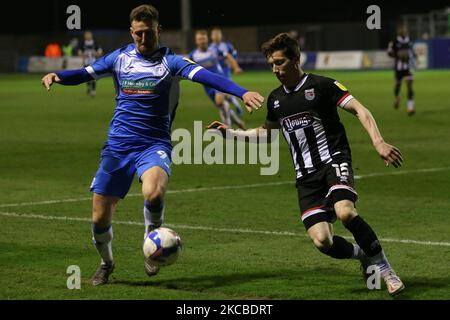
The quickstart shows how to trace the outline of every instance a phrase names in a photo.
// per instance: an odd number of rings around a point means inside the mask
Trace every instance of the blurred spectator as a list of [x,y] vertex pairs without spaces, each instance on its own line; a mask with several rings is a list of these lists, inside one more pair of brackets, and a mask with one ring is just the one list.
[[63,63],[63,69],[66,69],[68,65],[68,61],[75,53],[75,51],[78,46],[78,40],[77,38],[73,38],[69,43],[69,44],[65,46],[63,44],[62,49],[64,58]]
[[72,57],[75,53],[75,51],[78,47],[78,40],[77,38],[73,38],[69,43],[68,45],[64,46],[62,46],[62,49],[64,57]]
[[45,56],[49,58],[54,58],[61,57],[62,55],[62,51],[60,46],[58,43],[52,42],[47,45],[45,51]]

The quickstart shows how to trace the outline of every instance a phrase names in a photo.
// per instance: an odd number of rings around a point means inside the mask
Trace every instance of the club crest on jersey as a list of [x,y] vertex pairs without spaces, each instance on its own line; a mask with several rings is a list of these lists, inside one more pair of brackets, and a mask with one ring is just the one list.
[[161,66],[157,66],[154,71],[155,76],[159,76],[160,77],[164,75],[165,71],[163,67]]
[[305,92],[305,96],[306,100],[312,101],[315,97],[315,93],[314,88],[310,88],[312,89],[307,89],[303,92]]
[[295,131],[299,129],[305,128],[311,126],[314,122],[314,118],[310,113],[306,112],[302,112],[285,118],[282,121],[283,126],[286,132],[290,133]]
[[273,108],[279,108],[280,107],[280,103],[279,100],[275,100],[274,103]]

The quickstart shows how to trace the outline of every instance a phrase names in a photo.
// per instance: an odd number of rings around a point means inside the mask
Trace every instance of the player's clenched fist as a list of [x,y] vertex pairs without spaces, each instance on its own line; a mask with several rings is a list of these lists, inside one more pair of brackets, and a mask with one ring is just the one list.
[[264,101],[264,97],[259,94],[260,93],[254,92],[250,92],[250,91],[245,93],[242,97],[243,100],[248,111],[248,112],[252,113],[253,109],[258,110],[262,105]]
[[41,79],[42,86],[43,85],[49,92],[50,88],[50,87],[53,83],[54,82],[59,82],[61,81],[59,77],[58,77],[56,73],[50,73],[46,75]]

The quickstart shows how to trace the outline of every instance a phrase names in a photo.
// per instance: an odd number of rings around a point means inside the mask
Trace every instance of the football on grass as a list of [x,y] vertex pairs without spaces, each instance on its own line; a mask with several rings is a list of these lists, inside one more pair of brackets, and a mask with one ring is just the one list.
[[178,258],[181,252],[182,248],[182,244],[180,236],[173,230],[169,228],[161,227],[156,229],[149,233],[144,242],[143,248],[144,256],[153,264],[160,266],[167,266],[173,264]]

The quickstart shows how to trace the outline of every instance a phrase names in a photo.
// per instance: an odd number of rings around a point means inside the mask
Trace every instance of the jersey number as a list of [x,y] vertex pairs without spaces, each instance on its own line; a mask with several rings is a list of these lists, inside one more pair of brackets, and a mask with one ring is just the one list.
[[349,176],[349,174],[348,163],[342,163],[340,164],[333,164],[331,165],[335,168],[337,177],[345,176]]

